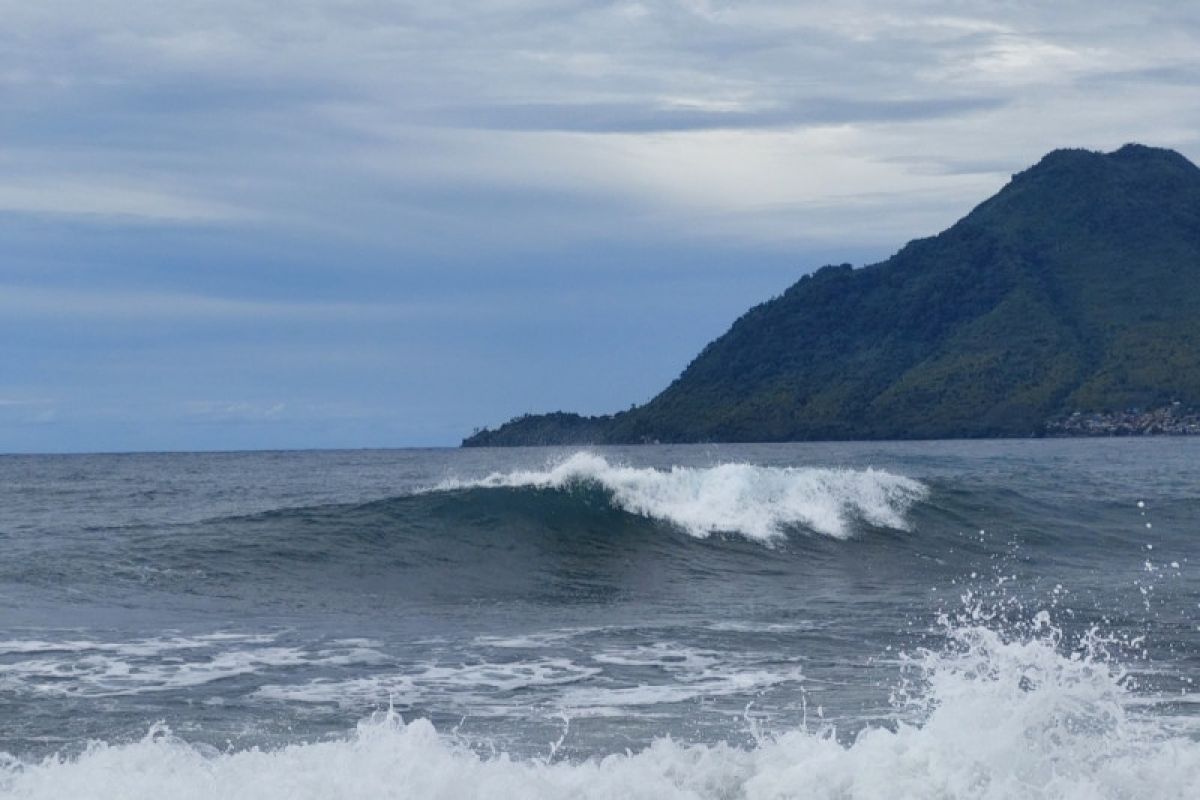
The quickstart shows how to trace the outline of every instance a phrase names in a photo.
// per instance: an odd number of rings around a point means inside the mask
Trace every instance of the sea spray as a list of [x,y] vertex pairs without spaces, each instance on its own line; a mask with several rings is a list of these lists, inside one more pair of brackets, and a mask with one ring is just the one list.
[[1091,638],[1064,648],[1060,632],[1040,613],[1023,632],[1014,634],[961,620],[944,620],[947,643],[943,648],[918,650],[905,658],[910,676],[891,722],[866,728],[846,743],[830,727],[805,725],[773,734],[758,732],[755,745],[683,744],[664,737],[638,753],[620,752],[579,761],[515,757],[473,746],[419,718],[406,723],[391,710],[365,719],[349,737],[266,750],[254,748],[230,753],[190,744],[157,725],[140,741],[127,744],[92,743],[81,755],[51,757],[35,763],[7,757],[0,761],[0,796],[13,799],[86,798],[297,798],[647,798],[652,800],[742,798],[746,800],[892,798],[1096,800],[1148,797],[1164,800],[1194,798],[1200,790],[1200,742],[1170,735],[1152,716],[1137,716],[1121,670]]
[[668,470],[614,465],[599,455],[580,451],[544,469],[497,472],[476,480],[448,479],[435,486],[434,492],[478,488],[527,488],[565,490],[582,485],[598,485],[611,494],[613,504],[627,512],[672,523],[693,536],[703,538],[718,532],[735,532],[765,543],[782,537],[789,528],[804,527],[835,538],[849,537],[855,518],[877,526],[904,530],[908,525],[905,515],[911,505],[927,496],[927,488],[917,480],[875,469],[855,470],[817,468],[767,467],[732,462],[709,467],[673,467]]

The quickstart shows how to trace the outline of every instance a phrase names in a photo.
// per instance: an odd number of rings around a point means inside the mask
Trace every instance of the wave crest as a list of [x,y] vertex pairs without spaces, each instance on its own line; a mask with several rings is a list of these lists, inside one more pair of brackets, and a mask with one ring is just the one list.
[[917,480],[880,470],[774,467],[730,463],[704,468],[674,466],[669,470],[615,465],[594,453],[578,452],[544,470],[522,470],[492,474],[476,480],[446,480],[434,487],[434,492],[481,488],[525,488],[567,490],[579,485],[598,485],[611,494],[613,504],[627,512],[672,523],[694,537],[703,538],[717,532],[736,532],[764,543],[781,538],[789,528],[802,526],[835,538],[847,538],[851,533],[855,518],[876,526],[908,530],[906,512],[916,502],[926,497],[929,490]]

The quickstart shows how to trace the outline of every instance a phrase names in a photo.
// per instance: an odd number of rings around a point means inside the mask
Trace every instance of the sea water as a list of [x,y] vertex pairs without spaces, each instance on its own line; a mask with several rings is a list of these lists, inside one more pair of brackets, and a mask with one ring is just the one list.
[[1196,798],[1200,789],[1200,439],[1152,439],[654,447],[0,457],[0,798]]

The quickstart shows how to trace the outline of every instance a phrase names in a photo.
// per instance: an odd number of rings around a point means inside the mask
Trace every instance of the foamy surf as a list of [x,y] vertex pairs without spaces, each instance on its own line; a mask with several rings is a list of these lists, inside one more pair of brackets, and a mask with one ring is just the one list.
[[848,538],[855,519],[881,527],[908,530],[907,510],[927,495],[927,488],[917,480],[876,469],[855,470],[814,468],[769,467],[732,463],[703,468],[675,466],[668,470],[615,465],[593,453],[579,452],[545,469],[498,472],[477,480],[445,480],[433,488],[437,491],[477,488],[527,488],[565,490],[578,485],[597,485],[611,494],[614,506],[633,514],[669,522],[695,537],[704,538],[719,532],[734,532],[765,543],[782,537],[789,528],[803,527],[836,538]]
[[638,753],[621,752],[577,762],[556,758],[563,741],[548,744],[543,758],[516,758],[437,732],[427,720],[404,721],[391,711],[364,721],[345,739],[229,752],[194,746],[157,725],[141,741],[125,744],[93,743],[77,757],[57,756],[35,763],[0,756],[0,794],[11,799],[103,798],[200,800],[214,797],[299,800],[337,798],[472,798],[718,800],[941,798],[945,800],[1116,800],[1120,798],[1193,799],[1200,790],[1200,743],[1168,734],[1155,718],[1134,716],[1121,670],[1087,650],[1064,651],[1056,637],[1044,631],[1012,641],[994,630],[968,625],[950,631],[951,644],[945,651],[912,656],[916,691],[913,699],[897,700],[897,715],[890,725],[869,728],[843,743],[829,727],[801,726],[775,734],[757,732],[757,745],[686,744],[663,738]]

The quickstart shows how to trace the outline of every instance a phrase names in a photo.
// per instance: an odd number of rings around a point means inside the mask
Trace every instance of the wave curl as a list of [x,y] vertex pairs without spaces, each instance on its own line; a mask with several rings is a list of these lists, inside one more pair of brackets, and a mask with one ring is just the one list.
[[448,491],[483,488],[523,488],[567,490],[577,486],[597,485],[612,495],[613,505],[629,513],[671,523],[699,539],[720,532],[735,532],[765,543],[782,538],[789,528],[804,527],[841,540],[850,536],[855,518],[879,527],[908,530],[907,512],[912,505],[928,496],[927,486],[914,479],[880,470],[774,467],[730,463],[704,468],[674,466],[670,470],[614,465],[601,456],[580,451],[546,469],[499,472],[474,480],[448,479],[430,491]]

